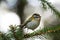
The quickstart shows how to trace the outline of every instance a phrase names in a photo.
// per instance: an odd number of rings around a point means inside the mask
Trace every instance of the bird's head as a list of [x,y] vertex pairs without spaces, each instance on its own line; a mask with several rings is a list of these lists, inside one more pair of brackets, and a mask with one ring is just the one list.
[[34,20],[40,20],[41,18],[42,17],[38,14],[36,13],[35,12],[32,16]]

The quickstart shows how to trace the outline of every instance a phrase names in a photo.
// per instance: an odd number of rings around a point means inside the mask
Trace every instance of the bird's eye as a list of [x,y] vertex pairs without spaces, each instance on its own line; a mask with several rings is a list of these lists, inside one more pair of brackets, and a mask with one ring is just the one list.
[[36,17],[36,15],[33,16]]

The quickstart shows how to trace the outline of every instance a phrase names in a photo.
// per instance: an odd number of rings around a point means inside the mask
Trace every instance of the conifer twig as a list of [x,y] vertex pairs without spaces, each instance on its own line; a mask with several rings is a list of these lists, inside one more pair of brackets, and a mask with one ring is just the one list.
[[42,35],[43,34],[55,32],[60,31],[60,25],[56,26],[48,27],[41,29],[43,30],[39,30],[32,32],[34,33],[31,33],[24,35],[24,38],[27,38],[32,37],[38,35]]
[[15,39],[15,40],[19,40],[15,33],[15,29],[12,24],[11,26],[8,27],[10,27],[12,32]]

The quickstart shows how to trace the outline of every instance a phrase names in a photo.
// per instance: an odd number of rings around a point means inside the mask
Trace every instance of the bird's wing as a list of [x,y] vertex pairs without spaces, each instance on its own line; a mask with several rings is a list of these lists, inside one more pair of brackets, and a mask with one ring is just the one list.
[[22,25],[24,26],[28,23],[32,21],[32,17],[28,18],[26,21],[25,19],[25,23],[24,21]]

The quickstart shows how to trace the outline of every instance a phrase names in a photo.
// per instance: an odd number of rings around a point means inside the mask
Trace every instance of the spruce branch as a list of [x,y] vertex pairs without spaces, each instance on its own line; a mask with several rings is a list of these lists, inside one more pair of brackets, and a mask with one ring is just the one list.
[[7,35],[1,32],[0,33],[0,40],[12,40],[7,36],[5,36]]
[[11,26],[9,26],[11,30],[11,32],[12,32],[15,39],[15,40],[19,40],[17,36],[16,35],[15,29],[12,24]]
[[[23,40],[23,32],[22,28],[18,25],[16,26],[10,25],[12,26],[9,26],[11,30],[12,34],[13,32],[13,38],[14,36],[15,40]],[[19,29],[18,27],[19,26]]]
[[40,0],[42,5],[42,7],[45,11],[47,8],[47,6],[45,2],[42,2],[45,0]]
[[60,25],[56,25],[58,26],[46,27],[41,30],[33,31],[35,32],[24,35],[24,38],[28,38],[33,36],[40,35],[48,33],[57,33],[55,32],[60,31]]
[[57,14],[59,18],[60,17],[60,13],[54,6],[49,3],[50,2],[45,1],[47,5],[51,8],[51,10],[55,12],[56,16]]
[[[45,0],[40,0],[41,2],[45,4],[45,2],[51,10],[57,15],[58,15],[59,18],[60,16],[60,12],[49,2]],[[46,6],[47,5],[45,5],[45,6]]]

